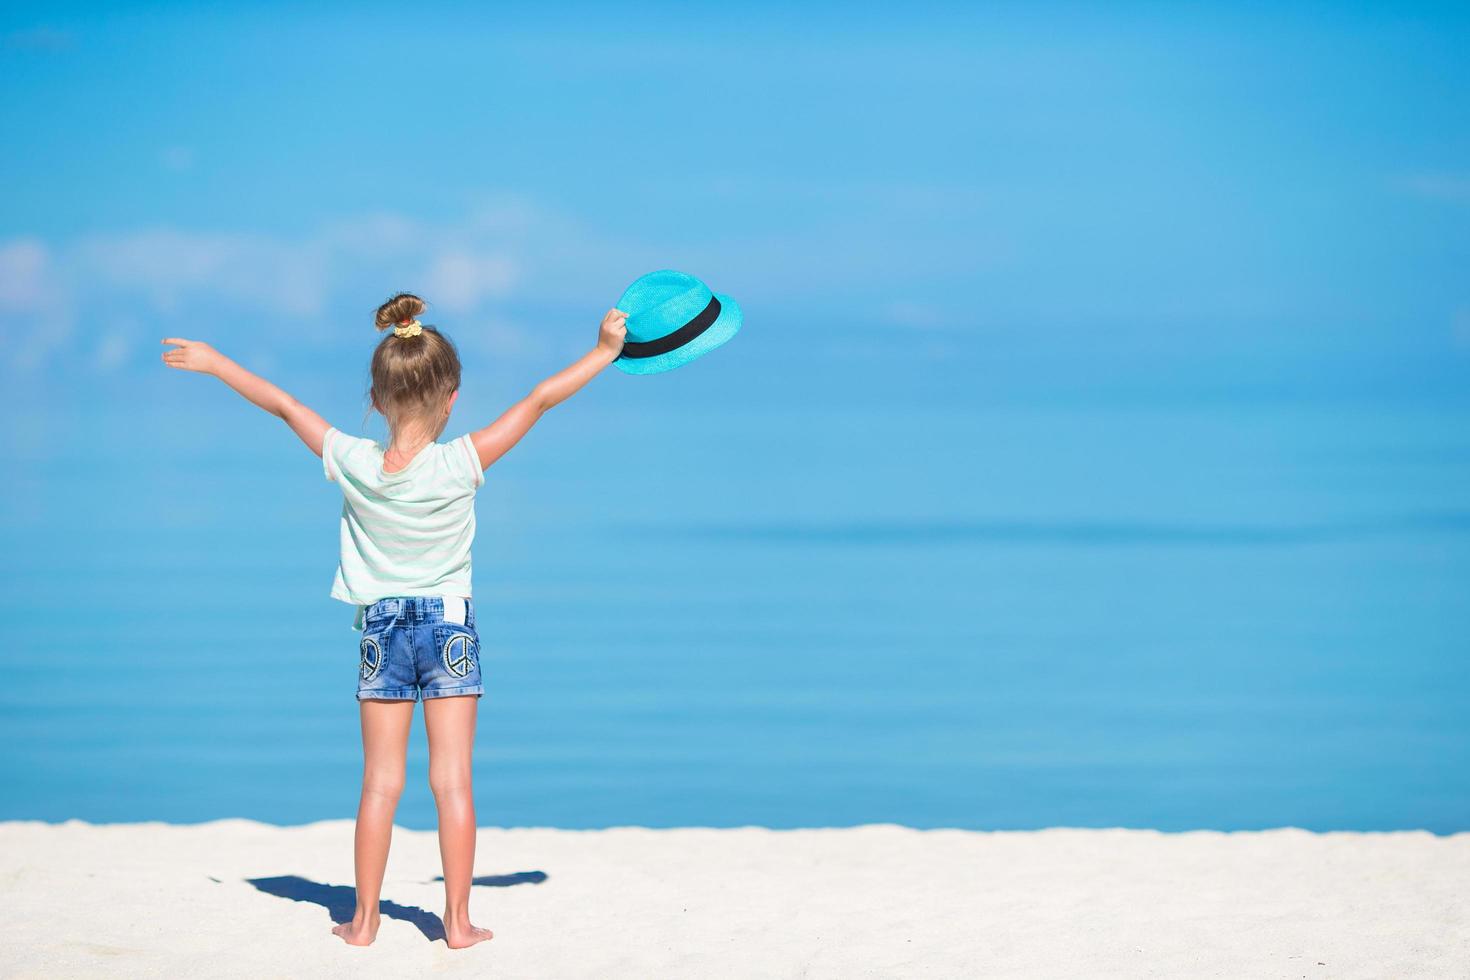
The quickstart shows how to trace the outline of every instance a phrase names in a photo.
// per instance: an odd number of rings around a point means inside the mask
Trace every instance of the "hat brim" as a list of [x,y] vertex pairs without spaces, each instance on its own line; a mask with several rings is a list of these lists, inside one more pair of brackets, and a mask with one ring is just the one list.
[[612,363],[625,373],[639,375],[667,372],[690,362],[725,343],[735,335],[742,323],[742,312],[734,300],[724,294],[714,293],[720,304],[720,313],[714,323],[688,343],[674,350],[648,358],[617,358]]

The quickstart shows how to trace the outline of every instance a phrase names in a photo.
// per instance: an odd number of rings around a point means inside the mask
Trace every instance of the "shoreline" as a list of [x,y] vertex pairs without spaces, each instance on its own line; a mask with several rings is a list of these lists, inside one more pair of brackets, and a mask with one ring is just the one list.
[[[1289,824],[1269,827],[1228,830],[1205,828],[1174,830],[1118,825],[1103,826],[1059,825],[1036,828],[1010,828],[980,829],[950,826],[920,827],[889,821],[876,821],[858,824],[782,827],[754,824],[723,825],[691,824],[675,826],[624,824],[582,828],[539,824],[478,824],[479,832],[548,831],[571,833],[588,833],[633,830],[657,832],[758,830],[781,833],[891,829],[921,833],[963,833],[989,836],[1043,834],[1066,832],[1108,834],[1121,832],[1176,837],[1197,834],[1233,836],[1284,833],[1296,833],[1319,837],[1342,835],[1357,837],[1379,837],[1401,835],[1426,835],[1439,839],[1470,838],[1470,829],[1444,832],[1421,828],[1316,830]],[[138,820],[92,821],[75,818],[52,820],[33,818],[0,819],[0,832],[11,827],[167,828],[192,829],[216,825],[244,825],[282,830],[295,830],[339,823],[353,824],[353,818],[328,818],[297,823],[278,823],[243,817],[225,817],[194,821]],[[395,822],[395,832],[432,833],[434,828],[411,827]]]

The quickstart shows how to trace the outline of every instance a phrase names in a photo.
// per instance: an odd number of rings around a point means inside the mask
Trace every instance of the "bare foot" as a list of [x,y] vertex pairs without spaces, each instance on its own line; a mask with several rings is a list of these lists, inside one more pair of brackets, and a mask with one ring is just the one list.
[[445,919],[445,938],[447,947],[455,949],[464,948],[492,938],[493,932],[489,928],[476,927],[467,921],[455,922]]
[[378,915],[370,918],[355,917],[352,921],[334,926],[332,932],[351,945],[366,946],[374,942],[380,922]]

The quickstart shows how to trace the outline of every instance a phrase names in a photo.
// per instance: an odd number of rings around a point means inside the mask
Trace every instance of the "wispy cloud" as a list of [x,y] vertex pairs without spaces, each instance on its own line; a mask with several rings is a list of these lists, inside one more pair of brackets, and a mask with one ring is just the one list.
[[126,364],[135,346],[134,338],[122,332],[114,330],[103,335],[96,345],[92,360],[92,368],[99,373],[112,373]]
[[1462,349],[1470,350],[1470,307],[1464,307],[1457,310],[1453,318],[1452,329],[1452,340],[1456,346]]
[[195,162],[195,151],[190,147],[178,145],[164,147],[159,154],[159,162],[164,169],[174,172],[185,172],[193,169]]
[[497,253],[479,254],[460,251],[450,251],[436,256],[426,274],[426,288],[440,307],[451,312],[460,313],[475,309],[487,298],[502,298],[509,294],[518,277],[519,269],[516,263],[505,254]]
[[936,331],[949,329],[956,325],[954,318],[931,304],[913,301],[894,301],[881,310],[881,318],[886,325],[921,331]]
[[190,298],[201,296],[232,301],[245,308],[306,316],[319,314],[325,306],[328,283],[328,248],[318,240],[293,241],[253,234],[197,232],[165,227],[132,232],[87,235],[77,243],[72,253],[89,286],[104,286],[122,295],[135,295],[161,313],[177,313]]
[[555,254],[557,236],[590,237],[563,217],[546,215],[530,203],[513,198],[491,198],[453,223],[427,222],[392,213],[368,213],[326,223],[300,236],[159,226],[113,231],[94,231],[55,245],[34,237],[0,240],[0,309],[7,331],[24,330],[40,338],[25,346],[26,355],[10,360],[11,369],[33,370],[73,340],[75,315],[89,311],[88,321],[103,324],[77,340],[77,355],[100,371],[127,364],[130,332],[108,328],[122,309],[136,320],[240,313],[257,322],[264,333],[297,329],[303,320],[324,318],[349,300],[370,324],[369,310],[389,292],[400,287],[422,293],[433,306],[460,317],[474,317],[498,338],[500,354],[512,356],[540,349],[532,335],[493,308],[516,294],[526,277],[527,261]]
[[857,209],[863,211],[901,212],[911,215],[952,217],[979,214],[1005,196],[1006,188],[973,182],[918,181],[899,179],[857,179],[827,174],[816,176],[784,175],[758,177],[733,173],[679,178],[659,177],[657,189],[666,194],[675,191],[682,194],[758,204],[774,197],[846,211]]
[[75,36],[70,32],[43,26],[13,31],[0,35],[0,47],[8,50],[57,52],[71,49],[75,44]]
[[492,314],[475,316],[464,323],[452,333],[457,343],[462,349],[474,350],[479,354],[505,360],[515,360],[543,355],[556,348],[547,338],[522,322]]
[[37,238],[22,238],[0,245],[0,305],[0,311],[9,317],[38,312],[43,309],[50,298],[50,288],[48,283],[50,259],[48,249]]
[[44,364],[54,351],[64,346],[70,339],[74,328],[73,299],[61,280],[59,271],[50,249],[38,239],[27,237],[0,243],[0,339],[7,351],[6,365],[11,371],[29,372]]
[[1470,204],[1470,173],[1420,173],[1398,176],[1392,183],[1401,191],[1421,198],[1457,204]]

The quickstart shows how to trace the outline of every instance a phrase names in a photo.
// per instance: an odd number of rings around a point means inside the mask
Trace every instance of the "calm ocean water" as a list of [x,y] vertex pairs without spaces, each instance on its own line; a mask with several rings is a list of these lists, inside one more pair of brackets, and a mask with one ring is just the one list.
[[[1337,405],[840,411],[761,408],[663,418],[567,405],[490,471],[479,500],[475,582],[487,694],[481,702],[476,771],[479,822],[500,825],[843,825],[878,821],[975,828],[1120,825],[1159,828],[1470,829],[1470,413],[1423,408]],[[280,424],[232,403],[196,417],[70,417],[16,468],[3,532],[10,611],[0,657],[1,818],[194,821],[235,815],[288,824],[354,815],[360,769],[352,608],[329,598],[341,494]],[[421,715],[416,717],[400,824],[433,827]]]

